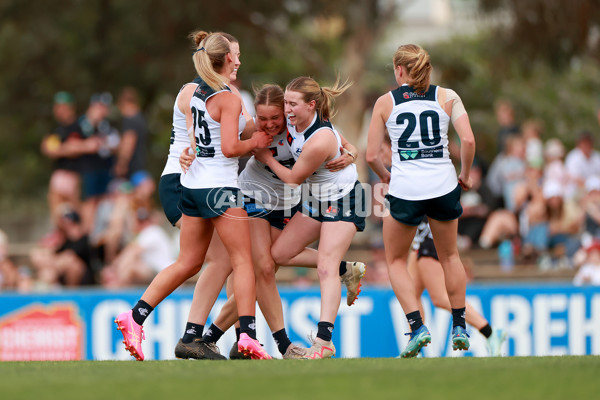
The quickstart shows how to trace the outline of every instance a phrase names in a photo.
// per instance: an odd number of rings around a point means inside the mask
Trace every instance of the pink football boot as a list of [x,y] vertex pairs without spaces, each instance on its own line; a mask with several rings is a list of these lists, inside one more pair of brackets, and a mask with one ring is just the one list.
[[117,328],[123,334],[125,347],[136,360],[140,361],[144,361],[144,356],[141,343],[145,338],[142,326],[136,323],[132,317],[132,311],[130,310],[118,315],[115,321]]
[[238,350],[246,356],[249,356],[253,359],[270,359],[272,358],[263,348],[257,340],[251,338],[245,333],[241,333],[240,338],[238,342]]

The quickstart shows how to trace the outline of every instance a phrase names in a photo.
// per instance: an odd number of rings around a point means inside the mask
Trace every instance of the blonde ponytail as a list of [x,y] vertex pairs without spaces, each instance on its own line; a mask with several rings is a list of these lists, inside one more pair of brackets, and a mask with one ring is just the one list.
[[193,55],[193,60],[196,71],[201,78],[215,91],[221,90],[226,87],[223,76],[220,73],[225,64],[227,54],[231,52],[230,45],[231,42],[238,42],[233,36],[222,32],[212,33],[208,33],[204,31],[195,31],[189,35],[195,45],[196,50]]
[[406,67],[408,74],[408,85],[418,92],[423,93],[429,90],[432,67],[429,54],[420,46],[412,44],[400,46],[396,51],[393,57],[393,63],[395,68],[401,65],[402,66]]
[[331,119],[335,114],[334,105],[336,96],[337,97],[347,90],[352,84],[352,83],[347,80],[342,84],[340,83],[340,79],[338,75],[335,84],[331,87],[321,87],[313,78],[307,77],[299,77],[294,79],[286,86],[286,90],[302,93],[303,95],[303,100],[307,103],[314,100],[316,104],[315,108],[320,119],[325,120]]

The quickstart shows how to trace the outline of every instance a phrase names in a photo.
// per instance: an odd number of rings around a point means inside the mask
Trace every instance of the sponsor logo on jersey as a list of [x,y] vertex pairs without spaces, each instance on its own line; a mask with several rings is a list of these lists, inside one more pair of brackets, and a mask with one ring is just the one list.
[[419,98],[425,98],[427,94],[423,93],[409,92],[405,92],[403,93],[403,97],[404,99]]
[[400,156],[404,159],[415,159],[419,153],[418,151],[409,151],[404,150],[400,151]]
[[282,139],[280,139],[278,143],[279,146],[283,146],[284,144],[284,140]]

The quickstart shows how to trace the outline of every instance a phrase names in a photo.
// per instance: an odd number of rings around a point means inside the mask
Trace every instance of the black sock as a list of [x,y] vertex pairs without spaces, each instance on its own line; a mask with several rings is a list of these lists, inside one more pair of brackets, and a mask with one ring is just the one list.
[[331,341],[333,329],[334,329],[334,324],[330,323],[331,322],[320,321],[318,324],[318,328],[317,337],[323,340],[328,342]]
[[144,301],[140,299],[137,303],[132,309],[132,317],[136,323],[143,326],[144,321],[153,310],[154,308]]
[[339,270],[339,274],[340,276],[344,275],[347,271],[347,265],[346,261],[341,261],[340,264]]
[[213,323],[211,325],[206,332],[202,337],[203,341],[207,342],[208,343],[215,343],[221,338],[224,333],[220,328]]
[[488,338],[491,336],[492,332],[492,328],[489,324],[489,323],[487,324],[479,330],[481,334]]
[[423,324],[422,318],[419,310],[405,314],[412,332],[414,332],[420,328]]
[[285,328],[284,328],[272,334],[279,351],[282,355],[284,354],[291,343],[291,342],[286,332]]
[[239,328],[235,328],[236,336],[236,341],[240,341],[239,340],[241,332],[241,329]]
[[466,308],[464,307],[462,308],[456,309],[452,308],[453,326],[453,328],[457,326],[461,326],[462,328],[466,329],[465,314],[465,312]]
[[241,333],[245,333],[251,338],[256,340],[256,328],[255,317],[253,316],[241,316],[239,317],[240,327],[240,331]]
[[182,342],[188,344],[186,343],[190,343],[195,339],[200,339],[202,336],[203,331],[204,327],[203,325],[187,322],[184,334],[182,338]]

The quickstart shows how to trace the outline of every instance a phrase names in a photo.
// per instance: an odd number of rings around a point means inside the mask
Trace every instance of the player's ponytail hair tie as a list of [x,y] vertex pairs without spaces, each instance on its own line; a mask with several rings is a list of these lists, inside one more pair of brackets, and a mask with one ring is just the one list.
[[201,51],[205,51],[206,52],[205,48],[204,47],[200,47],[202,48],[197,49],[194,53]]

